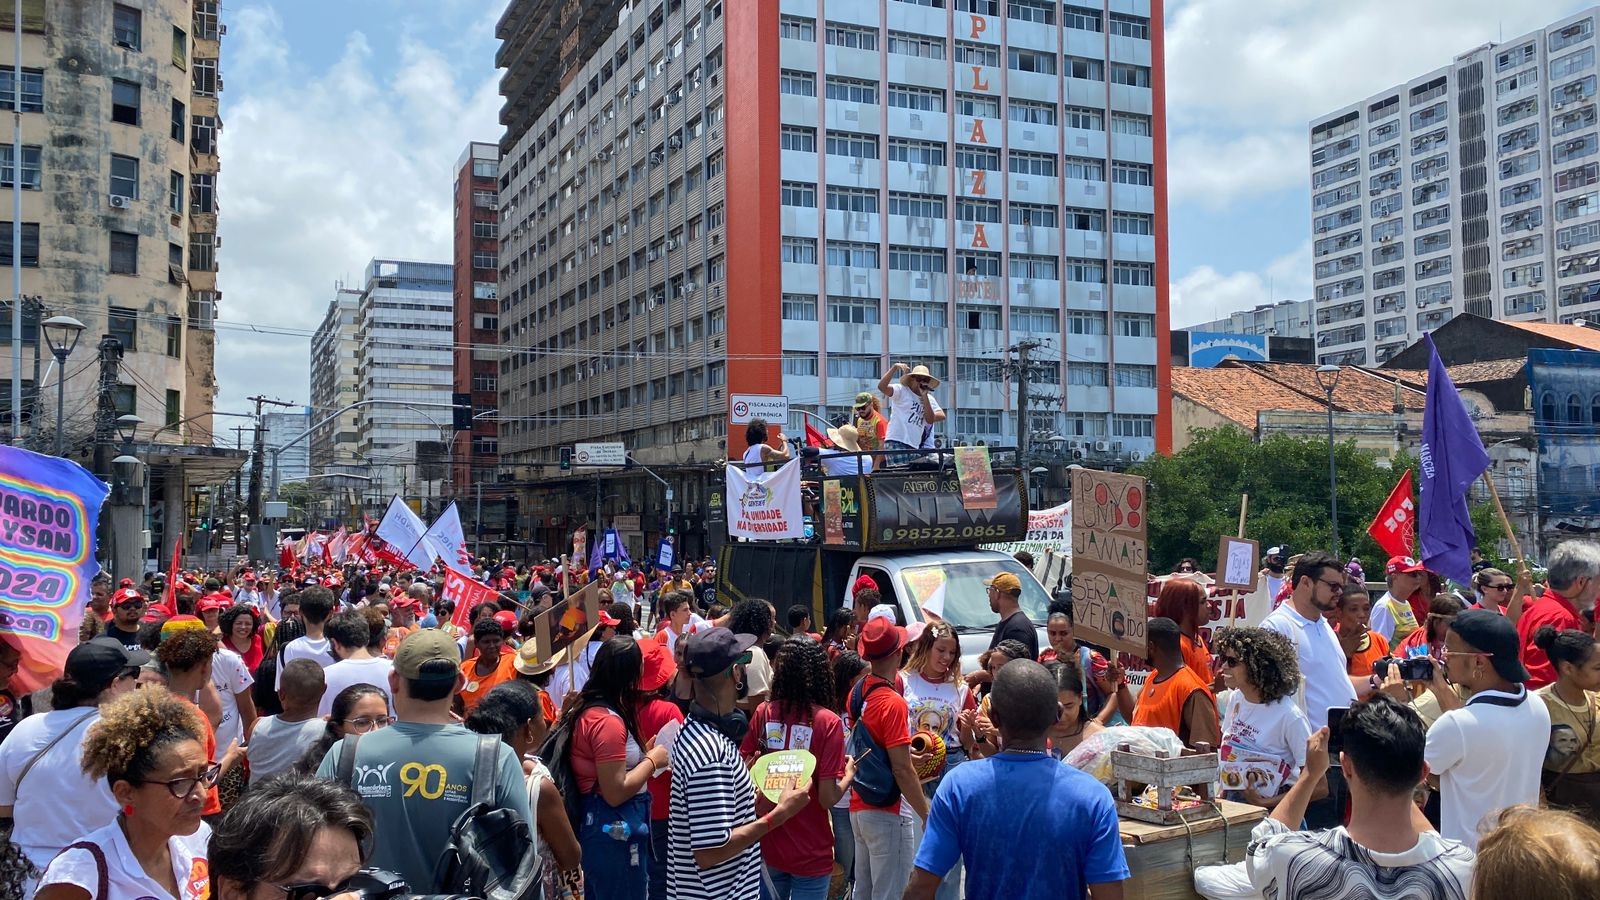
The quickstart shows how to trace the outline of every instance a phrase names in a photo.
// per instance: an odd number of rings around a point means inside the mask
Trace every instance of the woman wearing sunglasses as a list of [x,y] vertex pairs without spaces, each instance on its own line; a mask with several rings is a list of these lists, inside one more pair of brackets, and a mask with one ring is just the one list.
[[375,827],[370,812],[354,793],[334,781],[284,774],[257,785],[219,821],[209,841],[211,896],[215,900],[320,900],[324,898],[355,898],[349,883],[361,867]]
[[297,774],[314,775],[329,750],[336,742],[351,734],[365,734],[393,723],[394,719],[389,714],[389,697],[385,691],[374,685],[362,683],[343,688],[333,699],[324,734],[317,742],[311,745],[294,769]]
[[202,900],[209,889],[206,842],[211,832],[201,819],[209,791],[215,786],[221,767],[207,755],[209,729],[197,707],[157,687],[125,694],[104,707],[100,721],[90,727],[83,749],[82,767],[87,775],[107,782],[119,808],[116,820],[71,844],[52,861],[39,881],[38,900],[88,900],[105,897],[152,898],[159,900]]
[[1220,748],[1222,784],[1227,798],[1270,809],[1276,807],[1305,767],[1306,741],[1313,734],[1309,720],[1294,700],[1301,678],[1296,649],[1285,636],[1263,628],[1247,627],[1224,629],[1214,638],[1214,654],[1224,686],[1232,691],[1224,715]]

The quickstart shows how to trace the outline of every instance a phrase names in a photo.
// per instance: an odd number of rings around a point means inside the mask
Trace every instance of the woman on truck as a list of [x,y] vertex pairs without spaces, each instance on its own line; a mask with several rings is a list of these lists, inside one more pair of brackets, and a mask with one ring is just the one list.
[[742,457],[742,461],[747,472],[761,472],[768,463],[779,464],[786,462],[790,459],[789,449],[783,443],[783,436],[781,430],[777,434],[781,446],[775,448],[768,445],[768,424],[764,419],[754,418],[748,424],[746,433],[747,447]]

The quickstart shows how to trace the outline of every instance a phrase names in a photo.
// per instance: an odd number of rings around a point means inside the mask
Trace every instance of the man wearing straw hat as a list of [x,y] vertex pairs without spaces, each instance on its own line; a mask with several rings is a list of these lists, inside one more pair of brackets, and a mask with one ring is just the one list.
[[852,425],[847,424],[838,428],[827,428],[827,434],[830,442],[840,450],[832,452],[823,452],[819,458],[823,471],[829,476],[852,476],[860,474],[869,474],[872,470],[872,456],[856,456],[862,450],[857,429]]
[[[891,413],[885,445],[888,449],[922,450],[933,449],[933,426],[946,418],[946,414],[930,392],[941,384],[923,364],[914,368],[904,363],[894,363],[880,379],[879,390],[890,399]],[[891,382],[897,372],[902,373],[898,385]],[[908,454],[898,457],[900,462],[908,461],[912,456]]]

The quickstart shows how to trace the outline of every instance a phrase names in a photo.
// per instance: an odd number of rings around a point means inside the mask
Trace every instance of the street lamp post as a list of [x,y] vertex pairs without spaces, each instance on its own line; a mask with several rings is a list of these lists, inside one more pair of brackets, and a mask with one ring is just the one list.
[[1334,406],[1333,397],[1336,386],[1342,373],[1341,366],[1325,364],[1318,367],[1315,373],[1317,382],[1325,393],[1328,412],[1327,425],[1330,495],[1330,526],[1332,534],[1332,552],[1336,559],[1340,556],[1340,542],[1338,529],[1337,482],[1334,435]]
[[57,315],[39,323],[56,361],[57,393],[55,432],[55,456],[61,456],[64,452],[64,406],[65,362],[75,348],[86,326],[74,317]]

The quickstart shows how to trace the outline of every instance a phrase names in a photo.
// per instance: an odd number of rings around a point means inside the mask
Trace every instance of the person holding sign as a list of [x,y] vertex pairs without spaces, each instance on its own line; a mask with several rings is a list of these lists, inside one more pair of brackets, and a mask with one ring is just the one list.
[[833,698],[833,685],[827,657],[820,643],[802,636],[786,640],[775,658],[771,698],[757,707],[741,745],[741,754],[752,764],[759,755],[781,751],[806,751],[816,759],[809,801],[792,820],[778,827],[761,841],[761,851],[775,900],[824,900],[832,876],[834,843],[828,810],[842,797],[854,774],[853,761],[848,761],[844,749],[844,731],[840,717],[828,708]]

